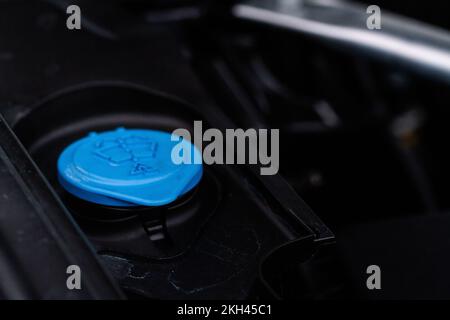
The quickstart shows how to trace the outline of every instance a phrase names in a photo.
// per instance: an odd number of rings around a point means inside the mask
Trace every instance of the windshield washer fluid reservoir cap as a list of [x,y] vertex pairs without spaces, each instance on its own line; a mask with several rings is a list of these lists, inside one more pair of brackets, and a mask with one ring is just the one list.
[[[65,148],[58,159],[58,178],[64,189],[73,195],[87,201],[110,206],[160,206],[168,204],[195,187],[200,181],[202,174],[202,164],[194,164],[192,159],[201,159],[200,151],[190,142],[179,137],[179,141],[171,141],[171,134],[160,131],[141,129],[129,129],[119,128],[115,130],[99,133],[92,133]],[[174,146],[181,143],[181,152],[190,152],[191,165],[187,163],[175,164],[172,160],[171,156]]]

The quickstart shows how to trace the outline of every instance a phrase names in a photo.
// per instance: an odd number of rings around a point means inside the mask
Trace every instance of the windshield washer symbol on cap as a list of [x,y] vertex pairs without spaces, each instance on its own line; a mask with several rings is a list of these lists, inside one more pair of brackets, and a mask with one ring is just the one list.
[[[158,148],[158,143],[144,137],[134,136],[128,136],[130,137],[120,138],[110,140],[106,139],[97,143],[95,147],[98,149],[93,152],[98,156],[110,162],[110,165],[115,166],[131,161],[139,163],[140,159],[150,158],[151,159],[155,158]],[[142,172],[142,169],[137,169],[141,172]]]

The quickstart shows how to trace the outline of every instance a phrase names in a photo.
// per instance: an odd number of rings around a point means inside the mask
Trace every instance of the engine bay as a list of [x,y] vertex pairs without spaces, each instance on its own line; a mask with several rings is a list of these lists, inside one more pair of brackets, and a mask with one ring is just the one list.
[[[0,1],[0,236],[8,248],[0,258],[0,298],[11,299],[149,299],[153,300],[232,299],[449,299],[450,289],[447,282],[450,210],[447,184],[450,179],[449,155],[445,146],[450,89],[450,44],[448,14],[438,8],[424,11],[381,3],[383,29],[361,31],[354,15],[365,21],[368,15],[363,3],[312,1],[283,1],[108,1]],[[97,168],[105,158],[115,171],[124,163],[133,162],[133,170],[119,182],[128,186],[134,183],[158,183],[153,192],[159,196],[168,173],[146,158],[156,158],[156,146],[139,139],[150,131],[170,133],[180,129],[197,148],[202,142],[203,168],[195,182],[191,176],[182,184],[179,172],[167,186],[176,199],[152,206],[123,187],[119,193],[116,171],[106,178],[114,188],[92,188],[86,181],[101,178],[79,164]],[[73,166],[81,171],[76,193],[62,182],[56,166],[66,147],[85,138],[117,131],[149,130],[113,139],[116,144],[88,162],[81,159]],[[66,290],[68,265],[80,266],[84,290]],[[375,32],[374,40],[398,39],[406,43],[403,49],[360,40],[358,32]],[[65,9],[75,3],[81,10],[81,29],[66,28],[72,12]],[[382,289],[368,285],[373,272],[382,272]],[[39,264],[44,271],[37,276],[31,269]],[[251,139],[247,156],[239,152]],[[74,173],[62,170],[69,182]],[[405,46],[421,46],[422,53]],[[123,139],[138,139],[125,145]],[[241,134],[243,143],[233,142]],[[406,24],[397,15],[408,17]]]

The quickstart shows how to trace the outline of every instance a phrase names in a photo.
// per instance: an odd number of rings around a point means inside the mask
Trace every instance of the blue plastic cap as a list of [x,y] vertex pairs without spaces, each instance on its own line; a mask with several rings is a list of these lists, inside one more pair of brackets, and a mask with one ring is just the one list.
[[179,141],[171,141],[171,134],[164,132],[151,130],[118,128],[114,131],[109,131],[101,133],[94,133],[69,145],[61,154],[58,160],[58,178],[64,189],[75,196],[90,202],[111,206],[161,206],[172,202],[182,195],[194,188],[200,181],[202,174],[202,164],[175,164],[171,158],[172,148],[179,143],[185,144],[183,150],[191,150],[191,160],[195,157],[201,159],[200,152],[194,145],[180,137]]

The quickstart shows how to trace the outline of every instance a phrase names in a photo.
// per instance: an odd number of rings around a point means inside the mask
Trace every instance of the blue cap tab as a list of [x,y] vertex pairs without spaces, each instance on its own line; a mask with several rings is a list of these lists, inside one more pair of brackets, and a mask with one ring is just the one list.
[[61,154],[58,160],[58,178],[65,190],[79,198],[95,203],[112,206],[161,206],[172,202],[196,186],[200,181],[202,174],[202,164],[174,164],[171,158],[172,149],[177,143],[182,143],[185,150],[191,150],[193,156],[201,156],[199,150],[187,140],[171,141],[171,134],[165,132],[152,130],[119,128],[114,131],[109,131],[101,133],[94,133],[69,145]]

